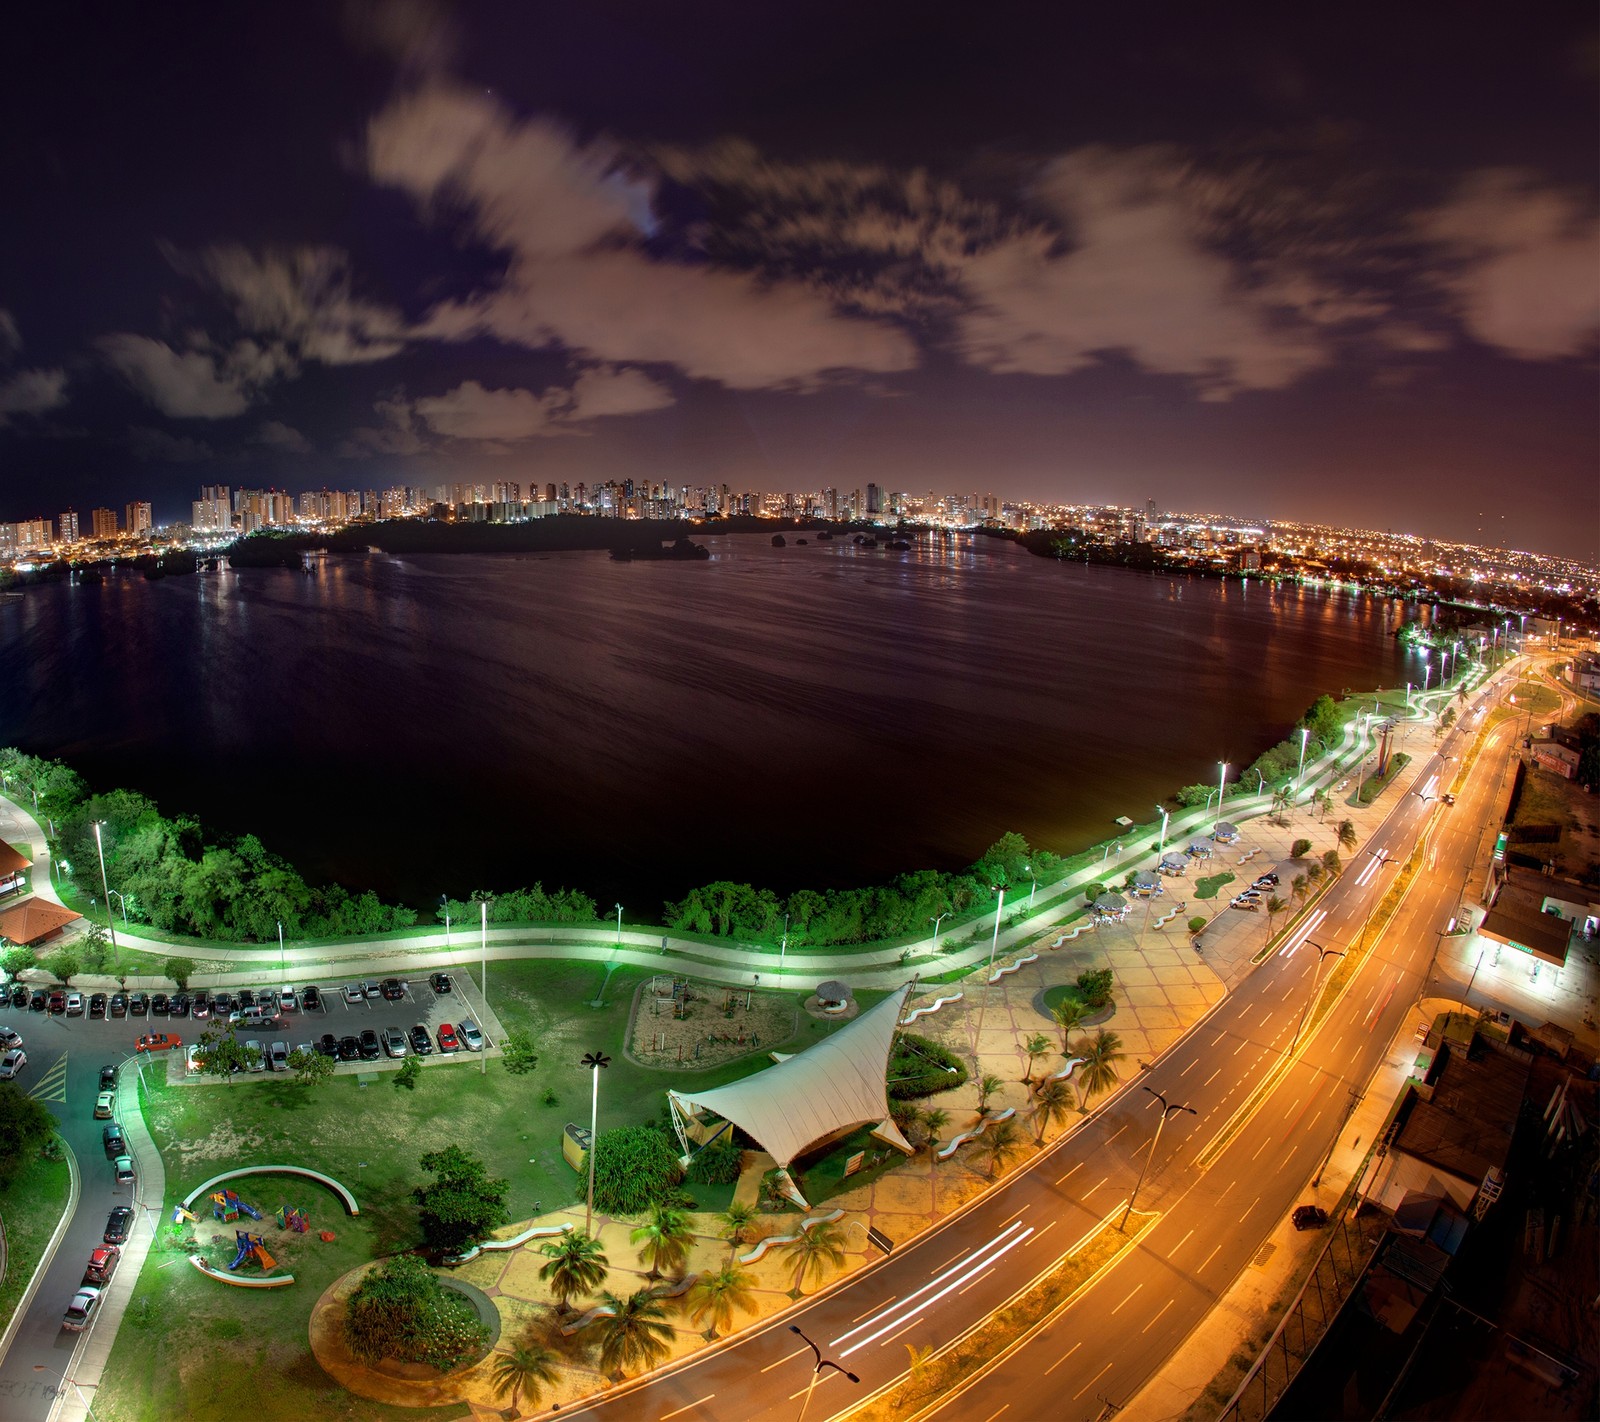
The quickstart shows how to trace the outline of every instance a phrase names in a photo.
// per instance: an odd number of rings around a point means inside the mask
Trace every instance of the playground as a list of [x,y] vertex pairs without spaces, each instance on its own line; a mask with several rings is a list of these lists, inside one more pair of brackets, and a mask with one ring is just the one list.
[[800,1017],[797,990],[784,992],[734,988],[659,973],[648,978],[635,992],[629,1041],[632,1058],[653,1068],[704,1070],[756,1053],[764,1053],[787,1043],[797,1031]]

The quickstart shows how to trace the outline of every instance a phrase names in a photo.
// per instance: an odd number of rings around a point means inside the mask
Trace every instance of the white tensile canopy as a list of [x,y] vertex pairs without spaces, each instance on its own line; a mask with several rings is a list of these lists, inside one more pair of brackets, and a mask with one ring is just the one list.
[[732,1122],[761,1144],[779,1166],[787,1166],[807,1147],[832,1134],[868,1123],[880,1123],[879,1136],[909,1154],[913,1151],[890,1119],[886,1083],[889,1055],[910,988],[909,983],[823,1041],[760,1072],[736,1082],[697,1093],[668,1091],[681,1141],[683,1119],[702,1109]]

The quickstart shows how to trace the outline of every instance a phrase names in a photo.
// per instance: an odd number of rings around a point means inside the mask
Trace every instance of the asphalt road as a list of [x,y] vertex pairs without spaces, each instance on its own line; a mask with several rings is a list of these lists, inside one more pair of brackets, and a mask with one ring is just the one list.
[[[101,1240],[110,1210],[117,1205],[138,1205],[138,1230],[160,1228],[162,1200],[140,1198],[137,1185],[117,1187],[101,1141],[105,1122],[92,1119],[101,1065],[117,1064],[122,1072],[134,1071],[134,1042],[145,1032],[170,1032],[191,1046],[214,1021],[150,1016],[103,1020],[52,1015],[9,1007],[0,1008],[0,1024],[20,1032],[29,1062],[18,1079],[19,1086],[50,1107],[80,1172],[81,1192],[72,1219],[0,1366],[0,1418],[7,1422],[45,1422],[60,1388],[59,1376],[72,1376],[76,1348],[89,1334],[68,1332],[61,1326],[65,1308],[82,1281],[84,1263]],[[435,1029],[439,1023],[477,1014],[461,991],[435,996],[425,978],[408,981],[404,1000],[364,999],[354,1005],[343,1000],[342,981],[332,984],[322,1010],[284,1014],[277,1029],[240,1029],[240,1038],[282,1038],[292,1047],[329,1032],[342,1037],[365,1028],[408,1027],[420,1021]],[[143,1070],[165,1070],[165,1061],[154,1061]]]
[[[1146,1085],[1196,1112],[1171,1116],[1138,1199],[1138,1209],[1162,1212],[1153,1228],[1048,1328],[1037,1332],[968,1392],[947,1398],[940,1411],[964,1419],[1096,1418],[1107,1400],[1120,1404],[1179,1346],[1290,1208],[1335,1141],[1357,1083],[1364,1083],[1417,998],[1439,929],[1453,912],[1463,876],[1455,869],[1421,878],[1356,980],[1314,1032],[1266,1100],[1203,1170],[1200,1156],[1287,1052],[1312,990],[1317,951],[1304,945],[1274,954],[1149,1071],[1126,1085],[1107,1107],[943,1226],[909,1243],[818,1299],[694,1359],[643,1386],[592,1403],[582,1415],[619,1419],[794,1420],[812,1377],[812,1353],[788,1328],[795,1323],[833,1359],[861,1377],[854,1386],[831,1369],[818,1378],[810,1415],[830,1416],[906,1371],[906,1345],[941,1345],[962,1334],[1056,1262],[1104,1220],[1116,1222],[1133,1189],[1160,1110]],[[1446,782],[1454,771],[1438,754],[1417,757],[1390,791],[1390,814],[1319,905],[1308,939],[1332,951],[1353,943],[1397,872],[1372,856],[1404,858],[1432,815],[1442,819],[1437,859],[1469,854],[1490,806],[1497,760],[1486,751],[1456,807],[1423,798],[1435,776]]]

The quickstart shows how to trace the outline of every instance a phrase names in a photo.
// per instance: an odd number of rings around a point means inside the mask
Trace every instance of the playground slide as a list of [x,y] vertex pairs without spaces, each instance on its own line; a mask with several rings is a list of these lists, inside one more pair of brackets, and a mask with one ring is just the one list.
[[253,1247],[246,1235],[240,1234],[238,1238],[238,1250],[235,1257],[228,1267],[232,1271],[237,1270],[251,1254]]
[[256,1208],[239,1198],[236,1202],[239,1210],[247,1214],[252,1218],[258,1221],[262,1220],[262,1216]]
[[264,1272],[269,1272],[277,1267],[275,1259],[268,1252],[262,1243],[255,1246],[255,1253],[257,1261]]

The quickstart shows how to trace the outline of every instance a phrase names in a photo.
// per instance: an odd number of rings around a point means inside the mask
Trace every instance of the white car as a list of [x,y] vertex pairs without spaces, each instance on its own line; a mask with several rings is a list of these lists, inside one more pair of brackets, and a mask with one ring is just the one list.
[[249,1060],[249,1071],[254,1073],[266,1071],[266,1053],[260,1040],[249,1039],[244,1044]]
[[77,992],[69,992],[66,997],[65,1010],[67,1016],[81,1016],[84,1011],[84,1000],[81,994]]
[[468,1050],[476,1052],[484,1050],[485,1039],[476,1024],[469,1019],[461,1019],[457,1024],[456,1030],[459,1037]]
[[98,1287],[84,1286],[77,1291],[68,1306],[63,1321],[63,1327],[70,1331],[82,1331],[86,1329],[100,1299],[101,1291]]
[[289,1050],[287,1044],[280,1039],[276,1039],[268,1044],[268,1066],[271,1071],[278,1072],[285,1072],[289,1070],[288,1061]]
[[279,1007],[282,1012],[298,1011],[300,1007],[300,1001],[297,991],[291,986],[285,985],[279,995]]
[[359,1003],[365,1000],[366,994],[364,984],[346,984],[342,990],[346,1003]]
[[22,1037],[15,1029],[8,1027],[0,1027],[0,1049],[8,1050],[12,1048],[22,1047]]
[[4,1058],[0,1058],[0,1080],[14,1080],[27,1063],[26,1053],[18,1047],[5,1052]]

